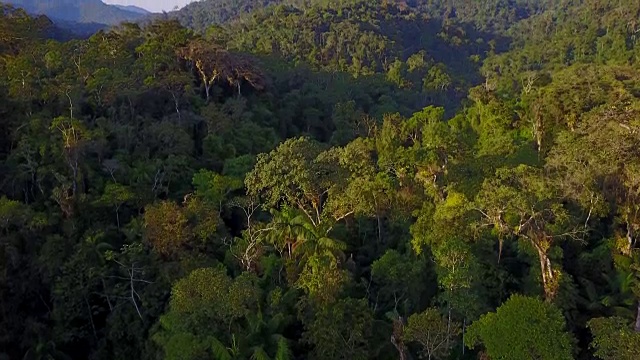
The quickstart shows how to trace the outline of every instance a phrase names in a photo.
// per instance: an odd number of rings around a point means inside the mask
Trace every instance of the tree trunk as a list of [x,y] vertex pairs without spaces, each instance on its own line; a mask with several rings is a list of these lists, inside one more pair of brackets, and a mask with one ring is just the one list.
[[464,357],[465,353],[465,345],[464,340],[465,340],[466,322],[466,316],[463,320],[462,333],[462,354]]
[[547,254],[537,243],[533,242],[539,256],[540,268],[542,279],[543,288],[545,299],[548,301],[550,301],[555,297],[557,288],[556,280],[553,271],[550,260]]
[[627,249],[625,249],[626,253],[627,256],[631,255],[633,249],[634,237],[632,226],[628,220],[627,223],[627,232],[626,236],[627,240]]
[[210,85],[205,84],[206,100],[207,104],[209,102],[210,96]]
[[394,346],[397,350],[399,354],[399,360],[406,360],[406,353],[402,341],[397,341],[393,335],[391,341]]
[[120,206],[117,206],[116,209],[116,213],[117,225],[119,231],[121,227],[120,225],[119,210]]
[[403,340],[402,341],[403,335],[403,330],[404,326],[402,318],[398,316],[398,319],[394,319],[393,323],[393,332],[391,336],[391,342],[397,350],[399,354],[399,360],[406,360],[406,351]]
[[382,237],[381,235],[382,231],[382,227],[380,215],[376,212],[377,226],[377,237],[378,243],[382,243]]
[[69,166],[71,167],[73,176],[72,184],[73,194],[74,198],[77,193],[77,187],[78,167],[78,163],[77,156],[73,161],[69,160]]
[[533,131],[535,138],[537,150],[539,153],[542,151],[543,141],[543,137],[544,135],[542,127],[542,120],[540,116],[541,115],[536,115],[536,119],[534,122],[533,127]]
[[449,343],[450,341],[451,327],[451,307],[452,306],[448,305],[448,314],[447,327],[447,331],[446,348],[449,349],[450,349]]
[[176,96],[172,91],[171,94],[173,98],[176,112],[178,116],[178,119],[181,125],[182,118],[181,120],[181,114],[179,108],[179,102],[177,97]]
[[92,328],[93,334],[96,339],[98,339],[97,332],[93,318],[93,313],[90,305],[86,297],[86,295],[84,298],[87,308],[89,315],[90,323]]
[[108,305],[111,312],[113,311],[113,307],[108,294],[107,293],[107,288],[104,279],[101,279],[102,285],[103,285],[104,295],[106,299]]
[[639,333],[640,333],[640,301],[639,299],[637,309],[637,313],[635,325],[635,331]]

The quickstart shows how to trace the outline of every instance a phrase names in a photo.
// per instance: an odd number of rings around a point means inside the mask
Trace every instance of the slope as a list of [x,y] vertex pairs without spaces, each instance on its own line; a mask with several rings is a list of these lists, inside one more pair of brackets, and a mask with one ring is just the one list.
[[169,18],[179,20],[182,25],[203,33],[211,26],[223,24],[238,18],[253,11],[265,8],[274,5],[284,4],[288,5],[301,6],[313,2],[313,0],[203,0],[190,3],[182,9],[165,14],[152,16],[152,18]]
[[130,12],[142,14],[142,15],[146,15],[151,14],[151,12],[147,10],[137,6],[129,5],[113,5],[122,10],[124,10]]
[[115,25],[125,21],[134,21],[143,17],[143,14],[122,9],[115,6],[108,5],[99,0],[9,0],[4,2],[26,9],[29,13],[46,15],[55,21],[61,21],[81,23],[93,23],[111,25]]
[[[489,0],[480,2],[473,0],[380,0],[370,1],[371,5],[396,4],[403,8],[413,8],[430,17],[450,21],[469,23],[481,30],[505,32],[511,26],[521,20],[542,12],[547,9],[556,5],[557,1],[551,0]],[[305,8],[315,5],[321,5],[330,6],[335,8],[357,2],[357,0],[202,0],[190,4],[179,10],[168,13],[165,17],[177,19],[185,26],[204,33],[211,25],[219,25],[239,18],[243,15],[275,5],[287,5],[299,8]]]

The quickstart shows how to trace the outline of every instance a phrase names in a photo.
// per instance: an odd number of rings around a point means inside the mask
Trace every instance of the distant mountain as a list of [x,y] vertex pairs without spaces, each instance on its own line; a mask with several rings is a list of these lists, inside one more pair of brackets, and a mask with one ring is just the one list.
[[148,15],[152,13],[151,12],[145,9],[136,6],[130,5],[112,5],[122,10],[144,15]]
[[2,1],[24,9],[28,12],[34,14],[43,14],[55,21],[73,22],[86,24],[90,23],[110,25],[115,25],[125,21],[135,21],[145,16],[146,12],[142,13],[138,10],[125,9],[115,6],[106,4],[99,0],[0,0]]

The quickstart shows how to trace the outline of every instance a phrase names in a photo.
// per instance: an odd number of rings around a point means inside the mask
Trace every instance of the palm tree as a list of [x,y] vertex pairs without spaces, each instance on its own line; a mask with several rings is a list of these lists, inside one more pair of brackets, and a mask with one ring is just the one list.
[[305,220],[300,213],[291,208],[285,208],[280,211],[273,209],[271,210],[272,220],[270,226],[271,231],[268,234],[267,241],[283,256],[285,256],[290,259],[293,257],[293,251],[297,243],[303,239],[306,231],[305,226]]
[[328,255],[335,258],[339,258],[343,259],[344,255],[343,251],[346,250],[346,245],[344,242],[334,239],[329,235],[332,227],[324,223],[314,226],[308,221],[304,225],[304,229],[301,240],[296,243],[293,249],[294,253],[302,258],[306,258],[311,255]]
[[329,236],[332,226],[325,223],[314,225],[304,213],[298,210],[290,208],[285,208],[280,211],[274,210],[270,210],[273,217],[271,225],[273,230],[270,233],[269,242],[276,247],[281,254],[285,251],[289,258],[296,257],[302,260],[306,259],[311,255],[318,255],[323,254],[330,255],[335,258],[344,257],[343,251],[347,248],[344,243]]

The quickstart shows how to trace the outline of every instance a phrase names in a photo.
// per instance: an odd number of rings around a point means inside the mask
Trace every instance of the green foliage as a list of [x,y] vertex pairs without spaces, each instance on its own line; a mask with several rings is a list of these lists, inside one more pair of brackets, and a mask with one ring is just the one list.
[[277,352],[275,356],[274,360],[290,360],[292,357],[292,355],[288,345],[285,339],[281,337],[278,341]]
[[346,298],[340,300],[334,304],[324,307],[316,313],[312,321],[306,326],[306,330],[303,336],[304,341],[312,345],[313,349],[310,355],[314,359],[369,359],[372,346],[370,342],[373,322],[373,317],[365,299]]
[[5,195],[0,198],[0,225],[3,230],[7,231],[10,226],[22,226],[25,222],[28,209],[21,203],[17,201],[9,200]]
[[314,255],[307,260],[301,273],[296,283],[297,287],[303,289],[312,300],[323,303],[333,302],[338,296],[341,289],[348,277],[345,271],[339,269],[334,258],[328,255]]
[[235,359],[238,351],[249,351],[249,348],[237,348],[246,344],[237,342],[236,338],[242,336],[243,329],[241,320],[257,310],[260,292],[252,275],[244,274],[232,280],[227,274],[224,267],[220,266],[216,268],[202,268],[193,271],[185,278],[178,281],[173,287],[169,311],[160,318],[158,331],[152,338],[163,349],[167,358],[193,359],[201,357],[210,352],[217,358],[226,359]]
[[[139,24],[123,24],[73,41],[56,26],[70,26],[0,4],[0,350],[0,358],[157,359],[335,359],[456,358],[486,356],[493,358],[633,358],[638,344],[629,323],[640,324],[638,238],[640,231],[640,115],[637,28],[638,1],[419,0],[405,1],[243,1],[211,0],[193,3],[183,11],[155,16]],[[105,22],[114,20],[96,0],[85,0]],[[583,345],[591,341],[585,326],[593,332],[593,344],[573,353],[573,336]],[[465,350],[459,334],[472,321],[464,340],[475,350]],[[535,293],[545,294],[546,303],[518,295]],[[37,6],[69,6],[61,1]]]
[[234,191],[242,188],[242,182],[235,178],[226,177],[206,170],[201,170],[195,174],[192,181],[196,191],[196,196],[202,197],[205,201],[217,204],[222,203],[229,194]]
[[406,311],[410,311],[416,309],[420,301],[421,294],[424,290],[424,273],[427,269],[420,260],[407,255],[403,255],[395,250],[391,249],[385,252],[383,256],[373,262],[371,266],[371,271],[372,279],[380,288],[380,303],[387,302],[388,310],[400,311],[402,309]]
[[266,204],[275,207],[281,204],[281,200],[286,201],[285,205],[296,206],[302,210],[311,214],[315,220],[321,220],[317,218],[321,209],[320,196],[331,184],[328,177],[333,174],[322,172],[321,164],[316,160],[322,150],[322,146],[317,142],[308,138],[300,138],[286,141],[270,154],[263,154],[259,156],[253,171],[247,175],[245,183],[250,195],[258,195],[264,193]]
[[479,263],[472,252],[472,247],[461,241],[453,239],[446,242],[433,250],[435,261],[437,265],[438,282],[443,291],[442,298],[449,308],[460,314],[465,318],[472,318],[480,314],[482,309],[482,298],[479,292],[478,286],[481,270]]
[[191,232],[187,224],[188,220],[181,208],[175,203],[165,201],[157,205],[148,206],[145,210],[144,218],[145,226],[145,240],[154,250],[160,254],[168,256],[175,254],[180,251],[180,248],[190,240]]
[[196,313],[202,311],[213,319],[227,323],[245,315],[252,303],[256,301],[256,294],[252,294],[252,289],[250,283],[246,282],[246,278],[240,278],[233,281],[224,273],[224,269],[218,268],[207,268],[193,271],[188,277],[177,282],[172,292],[171,306],[173,311],[180,313]]
[[635,358],[640,348],[640,334],[633,331],[625,319],[617,317],[611,318],[596,318],[589,321],[588,326],[594,337],[594,339],[591,345],[595,350],[595,354],[598,358],[605,359],[619,359],[623,360]]
[[429,308],[423,312],[414,314],[409,317],[404,332],[404,340],[410,343],[415,341],[421,348],[421,357],[429,359],[447,359],[454,343],[454,338],[461,333],[459,324],[451,321],[441,315],[437,309],[433,308]]
[[489,313],[484,315],[467,329],[465,343],[471,348],[482,344],[491,358],[524,358],[557,359],[573,359],[573,340],[571,336],[565,329],[565,321],[560,311],[553,305],[534,298],[518,295],[514,295],[493,313]]
[[[193,2],[176,12],[167,14],[172,18],[176,18],[186,27],[192,28],[202,33],[214,25],[219,25],[236,19],[252,11],[265,8],[271,5],[282,3],[282,0],[266,0],[254,1],[242,0],[238,1],[228,0],[202,0],[204,1]],[[297,1],[293,0],[285,1],[286,2],[299,3],[303,4],[304,0]]]

